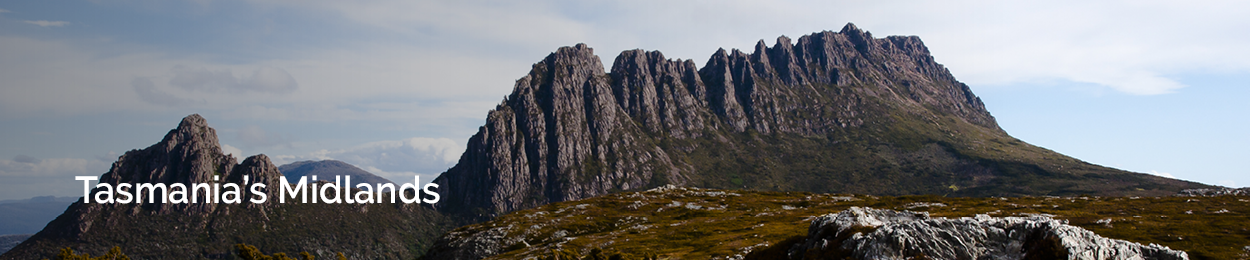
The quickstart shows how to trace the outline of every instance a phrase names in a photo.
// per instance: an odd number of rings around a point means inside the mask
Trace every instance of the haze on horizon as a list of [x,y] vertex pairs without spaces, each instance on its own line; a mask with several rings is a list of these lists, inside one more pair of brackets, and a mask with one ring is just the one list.
[[280,164],[309,159],[339,159],[390,179],[418,174],[428,181],[457,162],[467,140],[531,65],[559,47],[587,42],[608,66],[619,51],[638,48],[662,51],[668,58],[693,59],[700,67],[717,48],[749,50],[760,39],[771,45],[778,36],[796,37],[824,30],[836,31],[850,21],[876,36],[919,35],[938,61],[975,91],[1004,129],[1019,139],[1100,165],[1237,188],[1250,184],[1250,171],[1243,167],[1250,141],[1250,101],[1250,34],[1250,2],[1171,3],[1142,1],[1011,3],[988,1],[883,1],[691,2],[641,1],[590,3],[574,1],[507,2],[311,1],[15,1],[0,4],[0,110],[0,199],[81,195],[81,185],[72,176],[103,174],[120,153],[153,145],[186,114],[199,113],[217,130],[225,151],[243,157],[264,152]]

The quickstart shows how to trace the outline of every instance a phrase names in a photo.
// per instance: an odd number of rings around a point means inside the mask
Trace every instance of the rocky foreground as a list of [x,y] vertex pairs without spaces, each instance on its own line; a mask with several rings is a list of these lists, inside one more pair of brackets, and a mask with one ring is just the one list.
[[853,207],[838,213],[821,216],[812,222],[806,240],[792,248],[787,255],[790,259],[842,259],[846,257],[857,259],[1106,259],[1148,259],[1171,260],[1189,259],[1187,253],[1155,244],[1146,245],[1122,240],[1105,238],[1085,229],[1069,225],[1064,221],[1038,215],[1027,217],[991,217],[986,215],[958,218],[931,218],[927,212],[900,211]]

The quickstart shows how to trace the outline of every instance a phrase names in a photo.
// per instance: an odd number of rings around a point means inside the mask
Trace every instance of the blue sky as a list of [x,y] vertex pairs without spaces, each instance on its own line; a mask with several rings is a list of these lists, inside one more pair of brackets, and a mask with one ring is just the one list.
[[662,50],[669,58],[693,59],[701,66],[718,47],[748,49],[757,41],[838,29],[850,21],[877,36],[920,35],[937,60],[981,97],[1006,131],[1025,141],[1101,165],[1238,188],[1250,184],[1250,172],[1245,166],[1250,128],[1250,48],[1250,6],[1237,1],[1192,3],[1133,1],[1047,1],[1043,3],[1003,3],[999,1],[912,2],[908,1],[633,1],[621,2],[537,1],[522,3],[479,1],[433,2],[379,1],[7,1],[0,4],[0,182],[0,200],[46,195],[75,196],[82,191],[72,176],[102,174],[120,153],[154,144],[185,115],[197,112],[208,119],[228,151],[243,156],[265,153],[280,163],[309,159],[340,159],[392,179],[419,174],[427,180],[454,164],[468,138],[533,63],[558,47],[587,42],[605,61],[628,49]]

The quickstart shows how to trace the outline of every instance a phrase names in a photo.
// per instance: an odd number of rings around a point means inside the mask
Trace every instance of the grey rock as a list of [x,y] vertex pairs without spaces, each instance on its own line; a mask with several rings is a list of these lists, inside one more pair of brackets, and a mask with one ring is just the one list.
[[[486,124],[469,141],[459,163],[435,180],[445,201],[436,204],[440,209],[473,214],[483,218],[555,202],[573,200],[604,194],[612,190],[628,190],[640,188],[654,182],[683,182],[683,177],[666,152],[655,146],[643,133],[647,131],[668,131],[687,134],[690,116],[672,111],[678,107],[695,105],[688,88],[699,83],[672,81],[671,76],[690,75],[694,65],[687,63],[667,64],[654,70],[650,67],[630,67],[626,64],[651,66],[652,59],[663,59],[659,54],[635,53],[619,60],[617,69],[641,75],[638,81],[615,81],[630,84],[631,88],[614,88],[599,59],[588,46],[580,44],[573,47],[563,47],[535,65],[530,73],[517,81],[514,92],[488,115]],[[668,87],[656,92],[657,85]]]
[[[145,149],[128,151],[113,164],[110,170],[99,178],[99,183],[107,183],[115,186],[121,183],[162,183],[166,184],[181,183],[189,187],[193,183],[207,183],[218,182],[226,177],[238,163],[233,157],[223,154],[214,129],[208,126],[206,120],[197,114],[193,114],[182,119],[177,128],[169,131],[161,141]],[[143,196],[141,205],[160,214],[167,214],[175,212],[185,212],[191,214],[203,214],[212,211],[213,204],[201,203],[188,203],[184,204],[162,203],[158,197],[150,204],[147,196]],[[113,205],[87,204],[84,207],[109,207]],[[84,232],[90,227],[90,221],[83,221],[87,225],[80,227]],[[197,201],[204,201],[206,196],[200,196]]]
[[898,211],[854,207],[844,211],[819,217],[812,221],[806,240],[790,249],[789,259],[840,259],[847,256],[856,259],[911,259],[922,256],[929,259],[1189,259],[1186,253],[1155,244],[1144,245],[1127,241],[1105,238],[1079,227],[1071,226],[1062,221],[1044,217],[991,217],[984,215],[954,219],[930,218],[926,212]]

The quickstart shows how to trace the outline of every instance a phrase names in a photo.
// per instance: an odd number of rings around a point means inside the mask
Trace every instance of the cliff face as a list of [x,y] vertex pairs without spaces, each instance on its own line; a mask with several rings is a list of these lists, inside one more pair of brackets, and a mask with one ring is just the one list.
[[[439,204],[451,206],[469,205],[493,212],[505,212],[542,205],[554,201],[570,200],[603,194],[613,189],[635,189],[656,182],[683,182],[684,178],[664,150],[657,148],[646,135],[645,125],[636,124],[619,102],[631,102],[615,96],[635,94],[613,90],[611,77],[603,72],[601,61],[584,45],[562,48],[534,66],[531,72],[517,81],[515,90],[508,98],[487,116],[487,123],[470,139],[465,153],[458,164],[438,179],[445,202]],[[638,109],[655,111],[659,105],[672,106],[668,103],[658,103],[655,91],[638,99],[650,101],[623,104],[636,104]]]
[[561,48],[534,65],[530,73],[517,80],[513,93],[488,114],[485,125],[471,138],[459,163],[438,178],[443,209],[485,217],[560,201],[574,200],[618,191],[672,184],[708,187],[880,194],[1032,195],[1083,193],[1097,194],[1142,191],[1165,194],[1200,185],[1129,173],[1090,164],[1015,140],[1000,129],[979,98],[935,61],[917,36],[877,38],[849,24],[839,32],[821,32],[800,37],[796,44],[783,35],[770,47],[760,40],[752,52],[717,50],[700,69],[692,60],[670,60],[658,51],[629,50],[619,54],[606,74],[599,58],[585,44]]
[[[52,257],[60,248],[69,247],[78,252],[99,254],[119,245],[128,256],[143,259],[192,259],[196,258],[231,259],[236,243],[252,244],[269,251],[301,252],[308,251],[320,257],[330,257],[338,251],[352,258],[373,259],[412,258],[422,253],[430,242],[421,240],[435,236],[459,224],[426,207],[407,204],[305,204],[293,202],[278,203],[280,171],[265,154],[250,156],[240,163],[222,152],[215,132],[200,115],[192,115],[185,118],[159,142],[142,150],[132,150],[119,157],[108,172],[100,176],[100,183],[116,184],[159,183],[168,184],[181,183],[191,188],[191,183],[238,184],[242,191],[240,204],[210,203],[202,193],[197,203],[162,203],[159,197],[149,204],[146,192],[142,200],[126,204],[76,201],[41,231],[3,255],[0,259],[39,259]],[[253,203],[249,186],[254,183],[265,183],[266,203]],[[351,239],[362,236],[374,238],[369,240]]]

